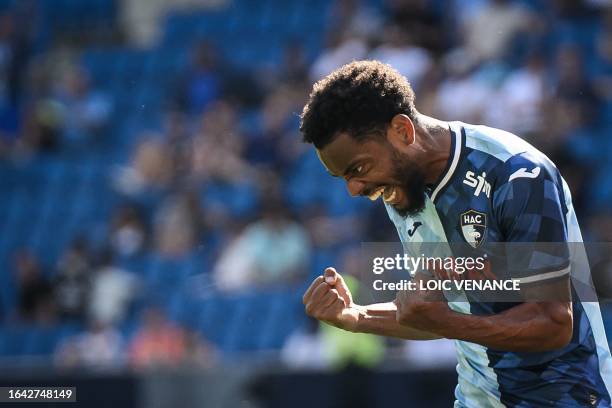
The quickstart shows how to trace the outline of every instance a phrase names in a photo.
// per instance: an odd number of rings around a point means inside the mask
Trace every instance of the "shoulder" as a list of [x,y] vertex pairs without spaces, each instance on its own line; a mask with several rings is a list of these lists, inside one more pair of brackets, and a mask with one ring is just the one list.
[[549,180],[556,183],[560,181],[559,173],[553,162],[543,153],[523,139],[509,132],[499,129],[477,125],[462,124],[465,136],[465,147],[467,160],[478,164],[482,167],[486,167],[493,179],[494,184],[498,187],[515,180],[528,181]]
[[560,183],[560,178],[559,171],[551,160],[539,151],[535,150],[534,152],[523,152],[510,157],[504,162],[498,166],[496,173],[498,185],[502,185],[513,182],[540,182],[549,181],[555,183]]
[[466,149],[491,156],[501,162],[505,162],[513,156],[527,152],[537,153],[539,151],[526,141],[518,136],[514,134],[504,130],[481,125],[474,125],[461,123],[465,137],[465,145]]

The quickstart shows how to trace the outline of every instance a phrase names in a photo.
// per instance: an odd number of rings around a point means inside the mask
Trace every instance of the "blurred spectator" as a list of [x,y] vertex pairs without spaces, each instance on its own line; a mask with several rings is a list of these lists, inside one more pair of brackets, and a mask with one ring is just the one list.
[[22,117],[23,121],[20,134],[16,148],[16,153],[26,155],[41,151],[56,151],[61,145],[61,130],[63,113],[60,105],[52,98],[54,93],[54,83],[59,82],[63,71],[72,66],[72,54],[60,47],[46,53],[37,55],[33,58],[28,70],[24,88],[24,99],[22,109]]
[[162,25],[162,19],[169,11],[219,8],[227,4],[229,0],[124,0],[119,3],[121,24],[128,41],[132,46],[146,48],[153,46],[160,38],[161,34],[160,29]]
[[534,54],[529,57],[524,66],[510,73],[504,80],[500,87],[493,96],[496,103],[488,104],[485,121],[488,125],[500,128],[524,136],[531,134],[539,130],[542,124],[542,109],[546,94],[546,65],[541,55]]
[[181,193],[165,199],[157,210],[154,219],[154,237],[155,247],[160,254],[170,257],[179,257],[185,255],[191,251],[198,240],[201,230],[203,218],[200,209],[197,197],[192,193]]
[[611,4],[610,0],[586,0],[585,3],[591,6],[603,8],[603,9],[608,8],[609,10],[609,7]]
[[218,180],[230,182],[239,181],[249,174],[249,166],[242,157],[244,142],[240,137],[240,133],[237,127],[237,117],[235,109],[228,103],[224,101],[220,101],[211,105],[201,118],[200,126],[193,139],[191,154],[191,176],[195,181],[200,183],[212,180]]
[[109,250],[105,250],[103,254],[100,266],[94,271],[89,299],[89,316],[91,320],[106,325],[112,325],[117,324],[124,320],[127,316],[128,310],[137,294],[138,286],[138,281],[136,276],[116,266],[112,266],[112,255]]
[[[443,17],[440,13],[436,3],[428,0],[384,0],[385,11],[389,22],[404,29],[415,44],[422,46],[436,53],[446,50],[448,38],[451,34],[446,34],[448,31],[448,23],[444,21]],[[465,8],[469,6],[469,2],[461,1],[461,8]],[[450,9],[449,5],[445,4],[445,9]]]
[[366,1],[358,0],[335,0],[332,7],[331,18],[332,24],[336,29],[354,37],[365,38],[375,36],[381,27],[383,22],[379,13],[375,8],[368,6]]
[[117,208],[114,213],[111,221],[110,242],[112,249],[118,254],[122,256],[128,256],[133,255],[143,250],[146,243],[146,230],[144,222],[141,215],[136,207],[127,205],[122,207]]
[[120,18],[122,29],[129,43],[133,46],[146,48],[150,47],[159,39],[160,33],[160,18],[163,14],[167,0],[126,0],[119,3],[120,7]]
[[74,147],[92,143],[102,140],[103,133],[109,122],[113,107],[112,100],[106,93],[92,88],[88,74],[82,67],[74,64],[72,54],[59,50],[45,58],[40,57],[39,65],[34,65],[32,71],[31,97],[25,114],[24,133],[25,141],[30,149],[52,151],[62,147]]
[[18,292],[17,295],[18,318],[24,321],[33,322],[39,324],[45,324],[52,323],[55,318],[55,304],[53,296],[53,291],[51,283],[42,275],[40,266],[38,261],[33,254],[26,250],[22,250],[15,255],[15,268]]
[[61,127],[64,141],[70,144],[88,141],[89,143],[95,138],[101,138],[102,134],[109,122],[112,110],[112,104],[109,96],[99,90],[92,89],[90,79],[87,72],[81,67],[75,66],[64,70],[61,80],[57,85],[54,96],[50,102],[57,103],[61,113],[59,126]]
[[281,71],[280,77],[280,81],[290,83],[302,83],[307,80],[309,67],[305,49],[297,40],[292,40],[287,42],[283,50],[283,62],[280,67]]
[[[598,0],[577,1],[575,0],[553,0],[551,3],[553,9],[556,14],[567,21],[575,20],[570,23],[576,24],[578,22],[585,22],[581,19],[587,16],[594,11],[590,6],[592,4],[602,3]],[[609,0],[601,0],[605,2]]]
[[62,116],[61,107],[53,101],[46,99],[36,100],[29,106],[24,114],[23,135],[21,142],[17,147],[20,153],[30,153],[40,151],[46,151],[55,152],[61,147],[61,128]]
[[474,15],[473,19],[466,21],[463,30],[465,34],[465,49],[477,61],[487,61],[504,57],[504,53],[508,51],[510,43],[520,33],[527,28],[532,20],[531,13],[519,3],[511,0],[493,0],[484,3],[481,9]]
[[5,11],[0,14],[0,83],[2,100],[8,102],[14,107],[24,97],[23,92],[25,76],[29,59],[33,50],[32,44],[33,34],[35,30],[32,24],[25,24],[26,21],[32,18],[32,11],[30,6],[26,4],[13,10]]
[[68,338],[59,344],[55,352],[54,359],[57,366],[64,368],[69,368],[82,367],[91,369],[102,370],[114,369],[122,365],[124,357],[123,354],[123,342],[118,331],[111,326],[99,322],[95,322],[90,325],[88,330],[78,335]]
[[164,113],[163,132],[163,136],[166,146],[167,154],[171,157],[173,178],[178,184],[185,180],[189,180],[190,165],[189,161],[192,145],[192,130],[188,115],[178,110],[170,110]]
[[295,282],[306,270],[311,251],[310,240],[303,226],[289,218],[286,207],[280,202],[272,198],[264,204],[262,219],[248,226],[242,233],[226,246],[219,258],[213,272],[215,281],[220,290],[231,291],[243,290],[254,287],[277,286]]
[[221,74],[222,70],[219,64],[217,52],[213,45],[207,42],[201,42],[194,49],[191,59],[191,66],[188,71],[181,80],[178,87],[179,93],[176,98],[178,107],[185,112],[194,115],[200,114],[205,111],[208,106],[220,96],[222,88]]
[[607,211],[601,211],[593,215],[588,226],[588,230],[591,234],[589,241],[594,242],[612,242],[612,212],[609,208]]
[[409,341],[403,342],[403,357],[411,367],[416,369],[425,368],[451,369],[456,367],[457,363],[455,345],[454,341],[446,339],[437,339],[439,340],[421,341]]
[[604,99],[609,107],[607,111],[609,115],[612,114],[612,85],[612,8],[609,8],[604,15],[603,24],[596,38],[596,57],[594,61],[595,66],[594,81],[594,87],[600,98]]
[[564,116],[573,122],[574,126],[566,127],[570,130],[576,126],[589,125],[593,123],[598,117],[600,105],[600,101],[595,92],[593,86],[589,83],[581,52],[577,45],[566,44],[559,48],[556,57],[556,68],[558,73],[554,95],[556,103],[567,108],[562,110]]
[[[559,169],[568,185],[572,194],[573,205],[579,219],[587,219],[587,216],[592,216],[591,211],[595,211],[597,204],[597,200],[592,200],[590,192],[590,181],[595,178],[594,173],[595,167],[591,161],[585,162],[576,151],[577,149],[554,138],[559,136],[553,134],[545,136],[541,133],[538,133],[535,142],[545,150],[554,163],[558,163]],[[581,139],[589,137],[585,135]]]
[[367,46],[363,40],[356,37],[351,36],[346,33],[337,31],[331,33],[328,41],[328,45],[317,58],[312,65],[310,71],[310,80],[314,82],[322,78],[341,66],[354,60],[362,59],[366,57],[368,50]]
[[[593,127],[597,125],[601,108],[601,103],[586,75],[583,64],[581,51],[576,45],[566,44],[557,49],[555,71],[556,75],[552,79],[551,98],[546,110],[547,122],[547,131],[541,135],[541,142],[538,146],[551,154],[557,154],[561,153],[561,157],[567,157],[584,162],[579,165],[587,169],[589,165],[588,159],[597,154],[597,148],[588,151],[593,137]],[[571,174],[564,174],[565,177],[571,177]],[[560,163],[561,167],[566,163]]]
[[160,309],[154,308],[149,308],[143,312],[140,328],[134,336],[129,346],[129,360],[132,367],[139,369],[143,369],[152,368],[160,366],[165,367],[178,365],[183,361],[187,352],[185,341],[185,333],[181,328],[169,321],[165,315]]
[[329,354],[324,341],[320,334],[320,323],[315,319],[308,317],[305,323],[289,335],[285,342],[281,351],[281,359],[288,367],[296,369],[317,369],[328,368],[330,363]]
[[130,165],[126,167],[120,167],[116,170],[114,180],[115,188],[124,194],[131,196],[137,196],[148,191],[157,191],[165,189],[174,177],[174,164],[168,146],[162,139],[160,135],[147,132],[140,137],[142,141],[138,144]]
[[84,238],[80,237],[74,240],[61,256],[57,266],[57,273],[54,283],[55,295],[60,315],[65,318],[81,320],[80,319],[84,318],[87,310],[87,299],[90,293],[91,277],[91,269],[88,244]]
[[445,120],[460,120],[469,123],[482,123],[482,118],[485,108],[490,102],[492,95],[492,90],[490,86],[474,73],[474,63],[472,59],[462,51],[455,51],[447,56],[444,62],[447,73],[439,86],[435,103],[435,110],[437,115]]
[[[332,248],[335,246],[344,244],[350,240],[357,240],[362,236],[364,224],[356,221],[355,217],[350,215],[333,217],[328,214],[324,207],[320,206],[312,206],[305,211],[303,215],[303,224],[307,227],[311,237],[313,245],[317,248]],[[376,221],[377,227],[375,227],[380,229],[380,217]],[[396,234],[396,230],[392,231]]]
[[247,147],[246,156],[251,163],[265,166],[269,169],[281,174],[288,169],[296,158],[302,151],[301,146],[295,143],[297,137],[296,130],[296,118],[294,114],[299,108],[305,96],[303,91],[298,87],[287,85],[279,85],[267,95],[261,109],[261,133],[252,136]]
[[386,29],[383,38],[384,42],[370,53],[370,58],[382,61],[391,65],[409,80],[415,92],[419,91],[421,80],[431,67],[433,61],[428,51],[421,47],[415,45],[408,33],[400,27],[396,26],[391,26]]

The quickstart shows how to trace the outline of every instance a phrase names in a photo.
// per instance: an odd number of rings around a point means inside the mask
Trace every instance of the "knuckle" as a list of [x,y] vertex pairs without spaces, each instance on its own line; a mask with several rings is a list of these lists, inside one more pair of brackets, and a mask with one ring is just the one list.
[[305,308],[305,312],[309,315],[312,315],[313,311],[313,307],[310,303],[308,304],[307,304]]

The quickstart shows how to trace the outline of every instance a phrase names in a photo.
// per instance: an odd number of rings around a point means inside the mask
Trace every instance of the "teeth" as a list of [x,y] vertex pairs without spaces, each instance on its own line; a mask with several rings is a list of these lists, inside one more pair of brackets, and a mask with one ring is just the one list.
[[396,197],[396,188],[394,187],[388,187],[384,189],[383,200],[388,203],[394,201]]
[[371,201],[376,201],[383,193],[385,189],[385,187],[381,187],[375,191],[370,195],[368,196]]

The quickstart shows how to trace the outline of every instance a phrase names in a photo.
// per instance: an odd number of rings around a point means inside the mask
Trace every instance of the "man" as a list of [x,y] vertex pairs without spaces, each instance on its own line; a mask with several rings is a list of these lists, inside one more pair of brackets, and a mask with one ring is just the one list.
[[[345,179],[351,195],[382,199],[404,245],[419,242],[444,242],[482,248],[501,242],[565,243],[582,241],[567,186],[549,159],[520,138],[500,130],[457,122],[445,122],[420,114],[414,107],[414,94],[408,82],[390,66],[374,61],[357,61],[342,67],[316,83],[302,114],[301,130],[305,141],[313,144],[321,161],[331,175]],[[447,338],[456,340],[458,383],[455,393],[457,407],[611,406],[612,363],[598,304],[570,300],[570,258],[548,263],[548,268],[526,268],[518,273],[528,292],[566,293],[565,300],[514,303],[456,302],[429,301],[429,293],[399,291],[394,302],[362,306],[354,303],[341,275],[331,267],[315,279],[303,297],[307,314],[346,330],[416,340]],[[477,215],[481,225],[469,225],[464,216]]]

